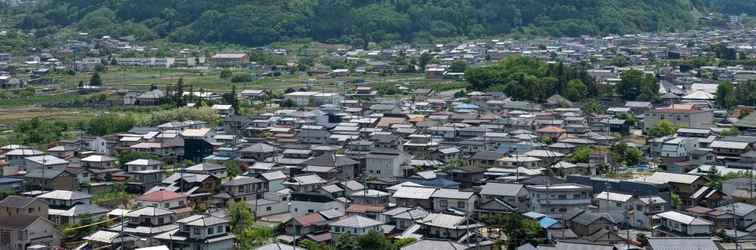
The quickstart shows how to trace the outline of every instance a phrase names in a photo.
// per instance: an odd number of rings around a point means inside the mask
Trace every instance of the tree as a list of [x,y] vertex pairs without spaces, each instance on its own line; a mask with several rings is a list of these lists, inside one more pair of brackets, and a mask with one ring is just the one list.
[[237,74],[233,74],[233,76],[231,78],[231,82],[236,83],[247,82],[251,82],[253,79],[252,75],[248,73],[239,73]]
[[[338,250],[357,250],[361,249],[360,246],[359,242],[356,237],[345,233],[346,234],[341,234],[337,236],[335,248]],[[376,249],[378,248],[373,248]]]
[[583,99],[588,93],[587,87],[585,85],[581,80],[577,79],[573,79],[568,82],[565,91],[565,97],[570,100],[573,101],[579,101]]
[[636,70],[630,70],[623,73],[621,77],[621,81],[615,86],[617,94],[621,95],[624,100],[637,100],[641,93],[641,84],[644,76],[643,72]]
[[187,105],[186,104],[184,100],[184,93],[183,89],[184,89],[183,77],[179,78],[175,88],[174,93],[173,100],[177,108],[183,107]]
[[459,60],[455,60],[450,66],[448,70],[450,72],[461,73],[466,71],[467,65],[465,61]]
[[418,66],[419,66],[421,71],[424,72],[427,65],[430,64],[433,59],[433,56],[427,52],[422,54],[421,55],[418,62]]
[[245,202],[241,201],[230,201],[228,204],[228,212],[231,219],[230,225],[231,229],[234,234],[239,235],[246,229],[251,227],[255,221],[252,211]]
[[721,137],[735,136],[740,134],[740,132],[737,127],[733,127],[731,128],[730,128],[723,130],[720,134]]
[[640,233],[636,235],[636,241],[640,243],[642,248],[648,246],[648,238],[645,234],[641,233]]
[[638,164],[642,160],[643,156],[642,152],[637,148],[628,146],[626,143],[622,142],[615,145],[610,148],[610,152],[614,159],[627,165],[633,166]]
[[99,73],[98,72],[94,72],[89,81],[89,85],[92,86],[102,86],[103,84],[103,82]]
[[393,244],[385,237],[383,233],[381,233],[371,230],[368,234],[358,237],[358,242],[361,249],[376,249],[389,250],[393,249]]
[[220,74],[220,78],[223,79],[227,79],[232,77],[233,76],[233,72],[229,69],[223,69]]
[[232,178],[233,178],[241,174],[241,170],[239,164],[235,161],[226,161],[224,164],[225,167],[229,177]]
[[573,163],[588,163],[593,150],[592,149],[591,147],[587,146],[580,146],[582,147],[577,148],[573,154],[569,156],[568,160]]
[[237,239],[240,244],[239,249],[255,249],[255,248],[270,242],[274,239],[275,234],[272,229],[262,228],[244,228],[241,234],[237,235]]
[[231,105],[233,110],[234,114],[240,114],[240,109],[237,92],[235,84],[233,87],[232,85],[232,91],[228,93],[223,93],[222,97],[225,103]]
[[669,136],[675,134],[679,126],[667,120],[659,120],[661,121],[657,121],[654,127],[648,130],[647,135],[650,137],[658,137]]
[[595,100],[592,100],[582,106],[581,109],[584,113],[589,114],[601,114],[605,112],[606,110],[599,102]]
[[416,242],[418,240],[415,238],[409,237],[407,238],[403,238],[397,239],[394,243],[395,249],[400,249],[403,247],[407,246]]
[[490,227],[497,229],[497,230],[506,234],[508,239],[506,243],[508,249],[514,249],[526,243],[538,243],[540,239],[544,239],[544,234],[539,225],[536,221],[528,219],[519,214],[513,213],[508,214],[499,214],[486,216],[483,218],[483,222]]
[[730,81],[725,81],[720,83],[717,87],[716,94],[716,98],[715,100],[716,104],[723,108],[728,109],[734,108],[737,104],[735,89],[734,85]]
[[682,201],[682,200],[678,194],[674,192],[672,192],[671,195],[671,200],[673,208],[680,209],[681,209],[683,204]]

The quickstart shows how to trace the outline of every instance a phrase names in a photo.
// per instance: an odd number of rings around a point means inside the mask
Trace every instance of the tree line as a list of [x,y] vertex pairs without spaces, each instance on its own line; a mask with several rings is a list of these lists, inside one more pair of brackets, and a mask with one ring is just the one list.
[[539,59],[519,56],[511,56],[494,65],[467,69],[464,76],[474,90],[499,91],[515,99],[542,102],[553,95],[558,94],[572,101],[580,101],[590,98],[617,96],[625,100],[634,101],[638,100],[647,101],[659,101],[659,85],[655,75],[636,70],[629,70],[622,73],[620,82],[615,86],[597,83],[587,71],[587,67],[581,64],[567,65],[563,63],[547,63]]
[[[96,35],[126,36],[131,35],[139,39],[168,38],[175,41],[192,43],[207,42],[233,43],[258,46],[280,41],[308,38],[326,42],[337,42],[364,45],[370,42],[395,41],[428,41],[435,38],[450,37],[479,37],[513,33],[525,35],[573,36],[587,34],[632,33],[647,31],[678,31],[694,27],[697,23],[691,9],[719,9],[724,6],[753,5],[746,0],[719,0],[720,4],[708,4],[709,0],[684,0],[668,1],[646,0],[633,1],[613,0],[575,0],[554,2],[550,0],[293,0],[286,1],[266,0],[168,0],[158,1],[138,0],[120,1],[70,0],[62,1],[44,0],[38,2],[37,7],[23,12],[17,26],[21,28],[41,30],[40,34],[54,34],[63,27],[70,27]],[[753,12],[753,8],[740,9]]]

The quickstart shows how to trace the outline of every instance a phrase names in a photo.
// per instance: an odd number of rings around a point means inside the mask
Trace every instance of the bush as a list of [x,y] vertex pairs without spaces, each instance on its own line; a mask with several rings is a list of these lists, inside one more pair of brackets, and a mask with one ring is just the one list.
[[239,74],[234,74],[232,78],[231,77],[231,82],[235,83],[246,82],[251,82],[252,80],[252,75],[248,73],[241,73]]
[[231,78],[233,74],[231,70],[227,69],[223,69],[225,70],[222,70],[220,74],[220,78],[224,79]]

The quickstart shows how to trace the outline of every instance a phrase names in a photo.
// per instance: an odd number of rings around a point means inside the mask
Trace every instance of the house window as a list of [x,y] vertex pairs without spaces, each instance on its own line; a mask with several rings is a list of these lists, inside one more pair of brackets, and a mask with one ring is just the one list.
[[463,209],[466,207],[466,202],[464,201],[458,201],[457,203],[457,207]]
[[215,233],[214,231],[216,230],[212,227],[209,227],[208,230],[208,234],[211,235]]
[[272,209],[269,205],[267,208],[266,206],[266,211],[271,211]]
[[217,232],[219,233],[223,233],[224,231],[224,227],[222,226],[218,226],[217,228]]
[[444,199],[443,199],[441,200],[440,201],[440,207],[444,208],[448,207],[448,201]]
[[158,224],[160,225],[164,224],[164,218],[158,218]]

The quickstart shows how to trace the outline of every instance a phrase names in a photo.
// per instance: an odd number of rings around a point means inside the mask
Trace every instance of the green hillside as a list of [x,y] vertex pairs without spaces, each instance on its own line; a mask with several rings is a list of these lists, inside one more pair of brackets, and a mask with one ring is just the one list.
[[646,31],[677,31],[695,27],[699,13],[706,11],[753,14],[756,10],[756,1],[745,0],[485,0],[217,0],[41,0],[34,9],[25,8],[17,24],[19,28],[39,30],[44,34],[53,34],[64,28],[93,34],[118,36],[133,35],[141,39],[167,38],[173,41],[193,43],[206,42],[220,42],[256,46],[278,41],[308,38],[326,42],[338,42],[362,45],[369,41],[427,41],[442,37],[479,37],[504,34],[574,36],[586,34],[631,33]]

